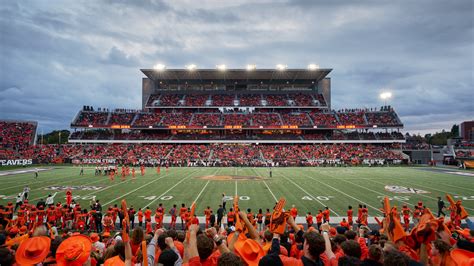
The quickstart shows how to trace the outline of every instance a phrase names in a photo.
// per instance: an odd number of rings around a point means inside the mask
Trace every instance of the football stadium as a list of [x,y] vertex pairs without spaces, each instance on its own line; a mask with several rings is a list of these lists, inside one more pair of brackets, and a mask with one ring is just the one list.
[[[174,69],[159,62],[150,68],[135,69],[139,74],[133,94],[140,94],[141,105],[130,108],[104,98],[101,106],[88,105],[90,94],[96,102],[94,91],[85,92],[77,101],[85,101],[68,119],[68,129],[44,135],[42,121],[0,115],[0,265],[344,265],[474,265],[474,121],[463,121],[450,131],[422,136],[407,133],[404,110],[391,105],[392,91],[384,88],[377,97],[382,101],[354,108],[351,100],[334,92],[338,70],[312,63],[291,68],[284,64],[262,68],[253,63],[238,67],[217,63],[214,68],[201,68],[194,64]],[[99,79],[114,79],[118,77],[108,76]],[[443,141],[434,140],[442,135]]]

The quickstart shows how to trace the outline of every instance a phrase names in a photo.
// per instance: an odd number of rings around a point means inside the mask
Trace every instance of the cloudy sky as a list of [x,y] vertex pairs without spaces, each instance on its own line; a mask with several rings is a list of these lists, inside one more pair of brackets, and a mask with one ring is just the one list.
[[164,63],[170,68],[181,68],[190,63],[206,68],[213,68],[216,64],[224,63],[231,68],[242,68],[248,63],[254,63],[261,68],[272,68],[278,63],[285,63],[291,68],[304,68],[310,63],[316,63],[325,68],[332,68],[333,107],[375,107],[383,104],[378,95],[384,89],[391,90],[394,97],[390,102],[396,109],[409,132],[422,133],[450,129],[452,124],[474,118],[474,52],[473,0],[447,1],[443,0],[391,1],[245,1],[149,0],[111,1],[44,0],[20,1],[0,0],[0,119],[20,119],[37,120],[44,131],[66,128],[79,109],[84,105],[131,108],[141,108],[141,68],[150,68],[157,63]]

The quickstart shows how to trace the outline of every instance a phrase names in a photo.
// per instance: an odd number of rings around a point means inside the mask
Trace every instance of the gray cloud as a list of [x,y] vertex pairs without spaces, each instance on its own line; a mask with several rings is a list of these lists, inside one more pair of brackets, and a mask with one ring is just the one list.
[[384,89],[390,89],[395,97],[389,102],[396,108],[409,131],[422,132],[449,129],[452,124],[474,117],[473,66],[473,2],[468,0],[454,1],[355,1],[349,2],[329,1],[250,1],[142,0],[138,1],[6,1],[0,8],[0,118],[36,119],[46,131],[66,127],[82,105],[131,108],[140,108],[141,68],[150,67],[159,62],[178,68],[193,62],[201,67],[211,68],[220,63],[226,63],[230,67],[241,67],[248,63],[253,63],[262,68],[273,68],[276,63],[285,63],[292,67],[303,67],[312,62],[335,70],[330,74],[332,80],[334,108],[355,107],[374,107],[384,104],[377,96]]

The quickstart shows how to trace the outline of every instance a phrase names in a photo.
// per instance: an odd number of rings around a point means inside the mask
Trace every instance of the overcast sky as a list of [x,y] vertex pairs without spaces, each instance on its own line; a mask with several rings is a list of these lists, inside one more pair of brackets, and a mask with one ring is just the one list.
[[332,74],[333,108],[358,107],[375,107],[384,104],[377,95],[386,88],[393,92],[393,98],[389,102],[397,111],[409,132],[422,133],[451,129],[452,124],[474,119],[474,52],[473,1],[420,0],[394,1],[238,1],[156,0],[104,1],[50,0],[20,1],[0,0],[0,119],[20,119],[37,120],[45,133],[53,129],[69,128],[69,123],[83,105],[139,109],[141,105],[141,68],[150,68],[157,63],[164,63],[170,68],[183,68],[185,64],[194,63],[203,68],[212,68],[217,64],[224,63],[230,68],[242,68],[248,63],[254,63],[260,68],[272,68],[279,63],[285,63],[291,68],[304,68],[310,63],[316,63],[325,68],[333,68]]

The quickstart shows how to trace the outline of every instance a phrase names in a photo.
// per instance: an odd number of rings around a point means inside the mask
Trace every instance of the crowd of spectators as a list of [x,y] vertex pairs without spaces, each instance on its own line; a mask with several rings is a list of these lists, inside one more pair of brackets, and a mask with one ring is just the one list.
[[[236,111],[220,110],[216,108],[206,108],[197,110],[191,109],[182,109],[175,108],[171,109],[162,109],[161,113],[129,112],[104,112],[82,111],[71,125],[79,127],[106,127],[114,125],[129,125],[133,127],[163,126],[176,125],[212,126],[235,125],[269,126],[282,125],[314,126],[333,127],[340,125],[346,125],[369,126],[375,123],[378,127],[389,126],[397,126],[399,123],[394,112],[365,112],[361,110],[354,111],[326,112],[319,112],[302,109],[287,109],[277,110],[266,108],[256,109],[251,112],[247,111]],[[189,119],[194,116],[193,120]]]
[[309,94],[298,93],[284,94],[257,94],[253,93],[245,94],[192,94],[154,94],[149,97],[147,104],[149,106],[176,106],[181,105],[180,102],[182,99],[182,105],[189,106],[205,106],[209,104],[211,106],[260,106],[264,105],[269,106],[289,106],[293,105],[298,106],[325,106],[325,102],[324,97],[320,94],[311,93]]
[[[313,265],[317,266],[350,265],[405,266],[413,265],[442,266],[474,266],[474,226],[460,199],[445,209],[450,219],[427,208],[421,200],[413,207],[404,206],[398,210],[385,195],[380,205],[380,215],[369,214],[369,208],[361,202],[346,202],[348,207],[345,215],[336,218],[331,206],[303,214],[297,205],[288,206],[285,195],[277,202],[262,202],[243,211],[237,200],[233,206],[218,205],[186,207],[187,203],[182,203],[179,208],[176,201],[165,205],[161,202],[142,210],[127,204],[125,199],[118,205],[103,206],[99,198],[81,206],[73,200],[59,201],[28,200],[20,201],[18,210],[12,203],[0,207],[0,264],[5,266],[30,265],[62,265],[66,266],[97,265],[152,266],[156,265],[223,266],[236,266]],[[369,217],[375,219],[379,224],[369,223]],[[197,208],[204,209],[202,217]],[[460,227],[463,220],[468,227]],[[166,205],[174,207],[165,210]],[[300,223],[302,217],[306,222]],[[169,223],[165,218],[171,218]],[[378,208],[368,205],[372,209]]]
[[35,136],[37,124],[32,122],[8,121],[0,121],[0,147],[5,148],[17,150],[21,150],[33,144]]
[[154,158],[172,164],[187,165],[182,162],[197,160],[209,160],[217,162],[221,165],[261,165],[269,161],[277,160],[286,163],[282,165],[301,165],[308,159],[317,159],[330,160],[339,159],[346,163],[352,163],[353,159],[361,160],[366,159],[402,159],[398,153],[393,153],[391,145],[346,144],[248,144],[204,144],[200,145],[194,144],[127,144],[78,144],[56,145],[36,145],[10,156],[33,159],[46,163],[55,162],[56,160],[65,161],[77,159],[115,159],[129,163],[135,162],[139,159],[147,159]]

